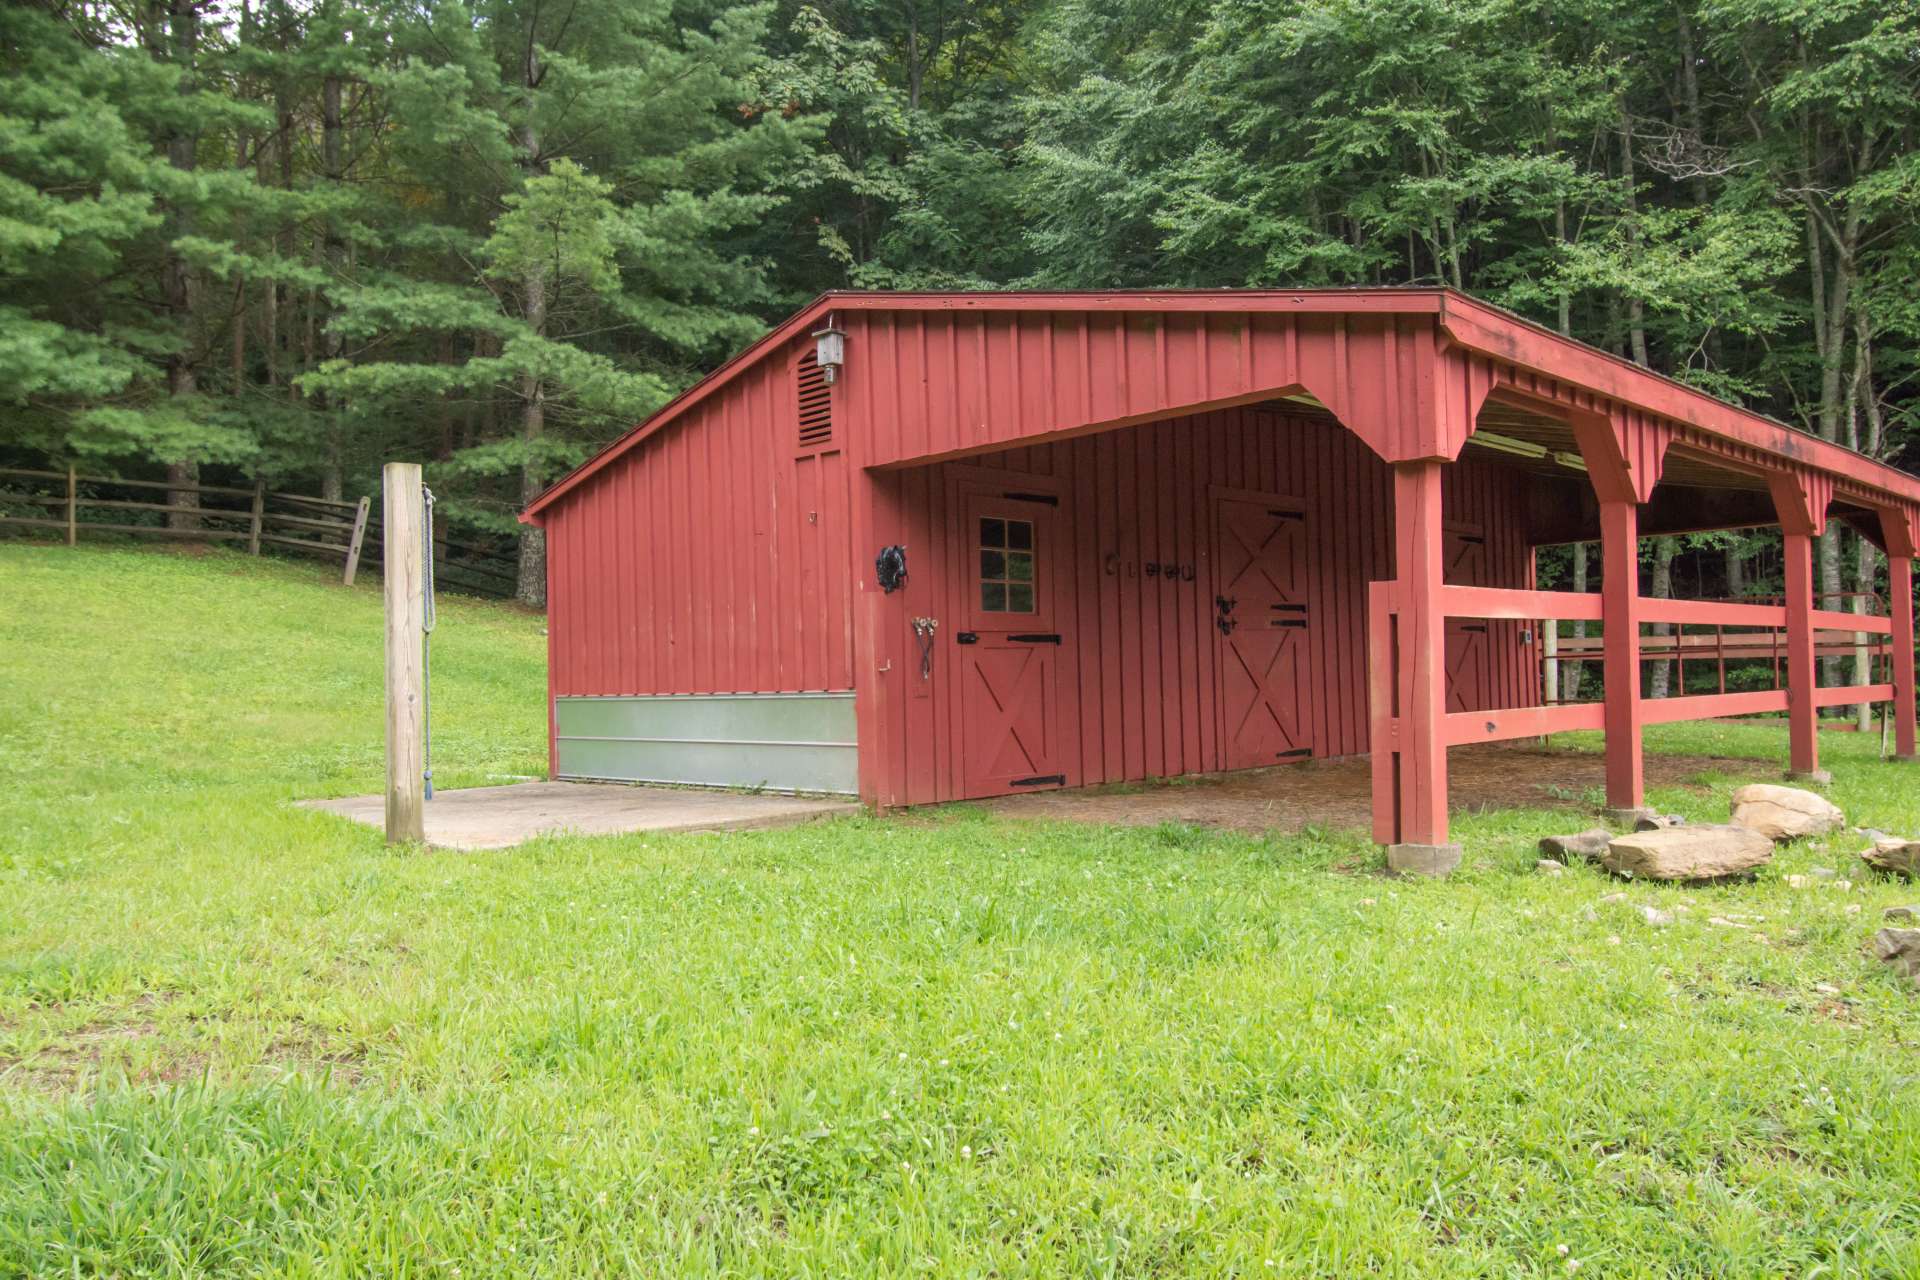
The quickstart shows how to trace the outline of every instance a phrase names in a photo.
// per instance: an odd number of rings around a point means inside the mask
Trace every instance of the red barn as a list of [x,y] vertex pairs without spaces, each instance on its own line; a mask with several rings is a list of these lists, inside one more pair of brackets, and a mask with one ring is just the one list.
[[[1910,566],[1920,528],[1920,481],[1447,290],[1299,290],[1109,293],[827,294],[553,486],[522,517],[548,534],[552,775],[852,792],[881,807],[1372,753],[1376,837],[1407,867],[1447,862],[1446,748],[1580,727],[1607,730],[1611,806],[1641,804],[1640,727],[1649,722],[1790,709],[1793,768],[1814,771],[1818,706],[1893,698],[1901,755],[1915,752]],[[1637,592],[1637,536],[1767,523],[1784,529],[1790,595],[1779,605],[1652,600]],[[1665,622],[1779,632],[1784,688],[1644,700],[1639,679],[1642,623]],[[1863,618],[1816,608],[1808,545],[1831,517],[1863,531],[1892,557],[1889,616]],[[1604,622],[1605,703],[1541,706],[1541,622],[1561,617]],[[1816,689],[1813,632],[1824,627],[1892,639],[1886,682],[1861,689]],[[1577,539],[1603,542],[1604,590],[1594,595],[1532,591],[1533,548]]]

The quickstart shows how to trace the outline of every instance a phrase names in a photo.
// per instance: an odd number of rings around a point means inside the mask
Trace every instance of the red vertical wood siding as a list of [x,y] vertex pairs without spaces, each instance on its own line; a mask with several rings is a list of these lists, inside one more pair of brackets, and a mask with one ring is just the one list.
[[1493,382],[1491,365],[1448,358],[1439,348],[1437,329],[1429,315],[992,311],[856,311],[839,318],[848,332],[847,399],[856,407],[859,429],[850,447],[859,466],[892,466],[923,458],[984,453],[1029,439],[1155,419],[1198,408],[1255,402],[1282,392],[1308,392],[1388,459],[1456,456]]
[[[897,615],[941,618],[931,680],[920,680],[917,649],[904,643],[894,697],[885,700],[887,753],[882,793],[906,804],[962,797],[953,638],[972,586],[969,557],[948,498],[955,477],[996,471],[1050,479],[1063,499],[1055,624],[1063,634],[1060,727],[1069,782],[1083,785],[1216,770],[1224,766],[1215,694],[1212,487],[1252,490],[1303,500],[1308,508],[1310,701],[1301,709],[1315,756],[1352,755],[1367,751],[1365,584],[1393,576],[1391,470],[1358,439],[1334,424],[1243,406],[885,474],[880,478],[902,520],[911,571]],[[1445,467],[1443,493],[1448,517],[1475,524],[1486,538],[1486,585],[1524,587],[1531,565],[1520,472],[1470,461]],[[1528,706],[1537,701],[1536,666],[1515,622],[1489,626],[1491,705]],[[1195,565],[1194,580],[1169,582],[1137,571],[1143,560]]]
[[[787,359],[776,357],[743,372],[725,395],[713,397],[590,478],[575,497],[548,512],[550,681],[553,696],[843,690],[853,688],[851,490],[846,454],[839,448],[799,456],[797,407]],[[847,427],[836,403],[836,443]]]

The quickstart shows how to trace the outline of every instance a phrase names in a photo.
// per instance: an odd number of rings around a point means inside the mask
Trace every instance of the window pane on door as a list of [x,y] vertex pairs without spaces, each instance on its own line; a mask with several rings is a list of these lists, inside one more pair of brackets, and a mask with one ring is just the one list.
[[1036,572],[1035,530],[1032,521],[988,517],[979,520],[979,574],[981,610],[989,612],[1034,613],[1036,594],[1034,585]]

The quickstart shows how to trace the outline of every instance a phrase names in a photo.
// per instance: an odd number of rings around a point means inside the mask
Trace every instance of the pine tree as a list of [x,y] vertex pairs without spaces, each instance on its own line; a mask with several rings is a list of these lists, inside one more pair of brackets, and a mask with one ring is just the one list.
[[[766,109],[765,10],[722,0],[693,8],[635,0],[551,8],[530,0],[497,0],[474,7],[436,6],[395,31],[405,58],[381,83],[392,104],[394,161],[410,175],[414,219],[398,236],[410,250],[398,261],[331,285],[332,329],[357,344],[352,358],[334,359],[301,380],[307,391],[349,398],[366,415],[396,423],[425,405],[450,400],[480,401],[491,410],[480,438],[451,452],[441,472],[464,492],[453,513],[493,528],[513,529],[513,513],[558,471],[665,400],[699,364],[712,362],[757,333],[762,322],[749,308],[771,297],[766,269],[738,247],[744,234],[778,204],[779,175],[800,163],[819,128],[813,118]],[[520,599],[544,603],[544,546],[537,530],[521,536]]]

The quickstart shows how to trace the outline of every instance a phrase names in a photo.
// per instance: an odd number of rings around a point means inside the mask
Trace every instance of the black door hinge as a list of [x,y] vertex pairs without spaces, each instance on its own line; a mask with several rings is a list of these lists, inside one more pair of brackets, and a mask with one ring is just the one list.
[[1056,633],[1020,633],[1007,636],[1009,642],[1061,645],[1061,636]]

